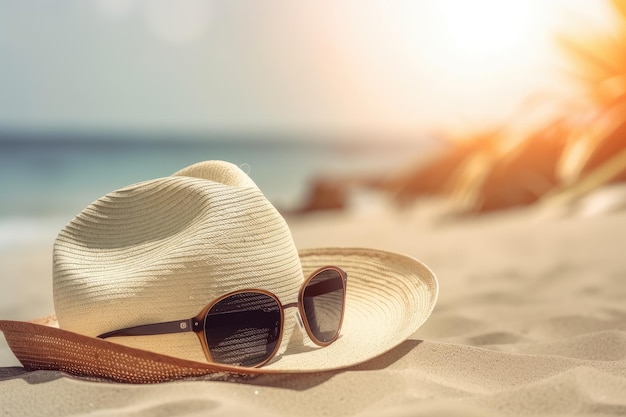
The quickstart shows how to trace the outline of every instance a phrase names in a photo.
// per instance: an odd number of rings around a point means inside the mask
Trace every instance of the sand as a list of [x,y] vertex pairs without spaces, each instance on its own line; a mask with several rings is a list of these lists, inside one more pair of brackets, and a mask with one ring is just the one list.
[[[86,380],[50,371],[25,372],[0,337],[0,415],[15,416],[177,416],[212,415],[299,416],[327,415],[346,416],[402,416],[425,415],[458,416],[505,415],[626,415],[626,212],[597,210],[589,214],[561,210],[531,209],[460,220],[445,220],[428,210],[407,210],[397,213],[379,205],[361,210],[288,219],[298,246],[367,246],[407,253],[423,261],[435,271],[440,281],[440,299],[430,320],[406,342],[387,354],[349,370],[302,376],[265,376],[238,383],[191,380],[152,385],[132,385]],[[25,320],[52,312],[50,274],[51,246],[4,248],[0,253],[0,317]]]

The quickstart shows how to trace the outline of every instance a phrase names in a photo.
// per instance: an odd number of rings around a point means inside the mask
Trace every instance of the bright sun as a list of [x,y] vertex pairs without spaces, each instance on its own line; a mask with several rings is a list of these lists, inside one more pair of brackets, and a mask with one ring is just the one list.
[[443,41],[449,43],[449,47],[455,48],[458,53],[477,57],[498,51],[510,46],[523,42],[532,26],[531,14],[527,3],[522,1],[490,0],[457,1],[449,0],[440,0],[432,3],[434,18],[439,20],[441,31],[445,35]]
[[483,67],[496,55],[519,53],[533,46],[536,31],[540,25],[537,20],[538,16],[533,9],[533,2],[514,0],[475,0],[471,1],[457,0],[439,0],[430,3],[430,10],[434,32],[437,37],[436,46],[440,54],[445,56],[448,64],[467,67],[477,65]]
[[[388,72],[393,74],[396,83],[388,82],[377,84],[378,78],[372,77],[367,85],[382,85],[379,95],[389,102],[401,102],[403,107],[393,108],[392,115],[407,109],[407,117],[421,117],[425,120],[462,121],[467,114],[469,120],[487,122],[495,118],[508,117],[515,107],[538,89],[554,87],[551,71],[556,64],[555,24],[561,20],[563,14],[558,6],[575,0],[399,0],[382,3],[375,16],[368,16],[360,33],[373,33],[362,52],[363,57],[374,56],[373,62],[384,62],[387,66],[379,65],[381,78]],[[378,22],[383,22],[379,32],[372,30]]]

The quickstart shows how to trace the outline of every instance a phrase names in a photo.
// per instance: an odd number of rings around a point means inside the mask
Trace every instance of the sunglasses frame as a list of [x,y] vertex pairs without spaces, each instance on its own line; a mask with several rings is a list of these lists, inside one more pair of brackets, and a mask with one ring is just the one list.
[[[276,295],[269,291],[260,289],[242,289],[230,292],[219,297],[209,303],[195,316],[189,319],[135,326],[104,333],[96,337],[103,339],[111,337],[155,335],[177,333],[193,331],[198,336],[206,358],[208,362],[213,363],[205,332],[205,323],[209,312],[218,302],[235,295],[245,293],[254,293],[268,296],[274,300],[279,307],[281,320],[280,329],[276,345],[270,355],[261,362],[249,367],[261,367],[273,359],[280,347],[282,341],[285,321],[284,310],[288,308],[298,307],[299,319],[311,341],[317,345],[323,347],[327,346],[336,341],[339,336],[344,319],[347,284],[347,273],[337,266],[325,266],[314,271],[303,283],[300,288],[297,302],[286,304],[282,304]],[[304,306],[304,299],[305,291],[310,282],[321,273],[328,270],[336,271],[341,279],[343,293],[341,315],[336,333],[329,341],[322,341],[315,337],[309,325]]]

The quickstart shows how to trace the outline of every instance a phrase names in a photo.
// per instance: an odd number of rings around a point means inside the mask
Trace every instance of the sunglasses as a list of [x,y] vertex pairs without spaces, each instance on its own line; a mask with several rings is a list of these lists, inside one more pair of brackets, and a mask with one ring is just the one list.
[[297,302],[282,305],[275,295],[265,290],[252,289],[240,290],[226,294],[211,302],[194,318],[130,327],[101,334],[97,338],[167,334],[193,331],[198,335],[206,357],[209,362],[249,367],[260,367],[270,361],[278,350],[282,339],[285,309],[297,307],[299,312],[298,320],[314,343],[320,346],[327,346],[338,338],[344,315],[347,275],[341,268],[328,266],[317,270],[305,280],[300,290]]

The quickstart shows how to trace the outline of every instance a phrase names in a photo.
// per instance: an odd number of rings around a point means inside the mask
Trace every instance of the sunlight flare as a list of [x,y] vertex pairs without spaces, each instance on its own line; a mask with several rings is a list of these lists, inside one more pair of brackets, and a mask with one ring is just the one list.
[[444,46],[454,50],[459,57],[468,59],[475,58],[480,58],[490,54],[500,52],[523,44],[534,34],[532,3],[527,2],[499,0],[479,0],[470,2],[450,0],[443,0],[436,2],[432,2],[433,14],[441,29],[442,34],[441,41]]

